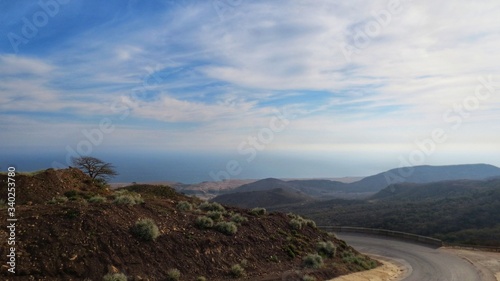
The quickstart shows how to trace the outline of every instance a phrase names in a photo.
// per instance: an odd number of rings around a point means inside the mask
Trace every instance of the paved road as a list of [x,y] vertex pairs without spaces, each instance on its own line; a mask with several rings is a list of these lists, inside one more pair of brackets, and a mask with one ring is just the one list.
[[409,270],[407,276],[401,280],[408,281],[483,281],[475,267],[459,257],[452,255],[441,250],[421,245],[399,240],[394,240],[389,238],[347,233],[337,233],[337,236],[342,239],[362,253],[379,255],[393,259],[407,266]]

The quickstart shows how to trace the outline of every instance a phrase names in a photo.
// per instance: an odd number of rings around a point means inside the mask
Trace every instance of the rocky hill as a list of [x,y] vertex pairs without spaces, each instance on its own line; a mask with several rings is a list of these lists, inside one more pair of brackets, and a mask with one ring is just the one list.
[[468,165],[429,166],[427,165],[423,166],[407,167],[392,169],[382,173],[367,177],[357,182],[349,184],[349,190],[359,192],[377,192],[390,185],[396,183],[406,182],[409,183],[427,183],[452,180],[483,180],[495,177],[500,177],[500,168],[491,165],[483,164],[470,164]]
[[475,180],[466,180],[446,181],[422,184],[410,183],[400,183],[389,186],[367,200],[338,200],[322,201],[309,204],[281,207],[277,209],[286,212],[294,212],[314,219],[318,224],[329,225],[353,226],[394,230],[435,237],[441,239],[446,243],[451,243],[492,246],[500,247],[500,192],[500,178],[481,181]]
[[212,201],[227,205],[240,207],[243,208],[252,208],[259,207],[270,208],[282,206],[284,205],[310,203],[316,201],[316,200],[309,196],[298,191],[279,188],[269,190],[253,191],[226,194],[215,197]]
[[[472,164],[470,165],[432,166],[421,166],[398,168],[364,178],[358,181],[347,183],[337,181],[320,179],[312,180],[291,180],[287,181],[273,178],[264,179],[245,184],[235,188],[222,190],[219,191],[219,198],[214,198],[215,201],[227,202],[236,206],[243,206],[248,203],[246,197],[239,195],[234,195],[226,196],[225,194],[243,193],[253,191],[269,191],[278,188],[290,192],[298,192],[318,200],[339,199],[366,199],[392,184],[401,183],[412,183],[419,184],[443,181],[460,180],[483,180],[498,177],[500,177],[500,168],[491,165],[481,164]],[[252,205],[262,205],[267,202],[253,202]]]
[[[0,280],[300,280],[307,275],[323,280],[376,266],[376,262],[362,255],[342,241],[316,228],[314,223],[298,216],[279,213],[268,213],[261,209],[251,210],[226,207],[216,203],[210,203],[180,194],[167,186],[135,185],[114,191],[107,190],[105,186],[96,185],[82,173],[75,169],[57,170],[50,169],[33,175],[16,175],[17,193],[15,243],[15,275],[7,272],[8,266],[3,265],[0,274]],[[6,227],[1,227],[0,235],[0,255],[5,257],[11,252],[5,241],[11,234]],[[5,203],[0,209],[0,220],[6,223],[7,213]],[[7,185],[6,178],[2,175],[0,185],[1,193],[6,194]]]

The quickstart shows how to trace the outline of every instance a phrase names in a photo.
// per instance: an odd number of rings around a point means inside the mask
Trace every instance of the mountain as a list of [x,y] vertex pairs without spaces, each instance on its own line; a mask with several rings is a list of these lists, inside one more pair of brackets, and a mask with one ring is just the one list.
[[231,190],[228,190],[224,193],[233,193],[253,191],[264,191],[278,188],[292,192],[300,192],[316,199],[323,200],[340,197],[349,189],[350,184],[342,182],[329,180],[291,180],[287,181],[273,178],[267,178],[240,186]]
[[[352,199],[364,199],[371,196],[390,185],[396,183],[425,183],[454,180],[482,180],[496,177],[500,177],[500,168],[491,165],[483,164],[471,164],[469,165],[431,166],[424,166],[406,167],[388,170],[388,171],[367,177],[355,182],[350,183],[328,180],[292,180],[288,181],[272,178],[263,179],[242,185],[232,189],[221,190],[220,194],[255,191],[262,191],[280,188],[291,192],[298,191],[319,200],[326,200],[335,198]],[[233,201],[232,203],[238,205],[243,205],[245,202],[237,202]]]
[[311,204],[283,206],[277,209],[282,212],[292,212],[312,218],[320,225],[332,225],[351,226],[386,229],[406,232],[438,238],[448,243],[470,244],[475,245],[500,246],[500,192],[500,177],[486,180],[459,180],[428,183],[400,183],[391,185],[377,193],[367,200],[342,200],[338,199],[316,202]]
[[295,189],[287,182],[279,179],[273,178],[268,178],[260,180],[251,183],[245,184],[233,189],[228,191],[230,193],[243,192],[256,191],[273,190],[271,189],[281,188],[281,189],[293,191]]
[[421,166],[397,168],[365,178],[357,182],[349,184],[349,192],[377,192],[394,183],[408,182],[413,183],[426,183],[450,180],[459,180],[463,179],[474,180],[482,180],[495,177],[500,177],[500,168],[491,165],[483,164],[470,164],[468,165],[432,166]]
[[263,190],[233,193],[220,195],[212,199],[212,201],[231,206],[235,206],[243,208],[251,208],[260,207],[269,208],[292,204],[302,204],[316,201],[311,197],[298,191],[294,191],[289,189],[276,188],[269,190]]
[[445,199],[474,196],[482,193],[487,190],[500,189],[500,181],[493,179],[491,180],[482,181],[472,180],[465,180],[445,181],[422,184],[410,183],[402,183],[390,185],[369,198],[372,200],[386,200],[409,201],[415,201],[436,200]]
[[[366,256],[362,255],[343,241],[318,229],[310,221],[282,213],[253,214],[250,210],[224,206],[180,194],[169,186],[137,184],[111,191],[106,185],[95,185],[90,177],[75,169],[54,170],[51,169],[33,174],[17,174],[13,177],[0,173],[0,192],[4,195],[15,178],[17,200],[14,215],[18,222],[8,222],[16,228],[0,228],[0,239],[7,242],[9,237],[15,237],[15,245],[9,243],[9,247],[0,246],[0,255],[6,257],[14,253],[15,257],[9,259],[12,263],[1,266],[0,279],[5,280],[197,280],[202,276],[209,280],[229,281],[245,275],[245,280],[266,281],[283,280],[283,276],[288,276],[286,280],[302,280],[305,273],[319,280],[328,280],[337,276],[374,267],[377,263]],[[336,255],[323,257],[324,266],[320,269],[304,268],[304,258],[317,251],[319,242],[332,242]],[[10,205],[2,200],[0,204],[0,220],[6,222]],[[16,275],[7,272],[15,261]],[[169,277],[180,273],[180,279]]]

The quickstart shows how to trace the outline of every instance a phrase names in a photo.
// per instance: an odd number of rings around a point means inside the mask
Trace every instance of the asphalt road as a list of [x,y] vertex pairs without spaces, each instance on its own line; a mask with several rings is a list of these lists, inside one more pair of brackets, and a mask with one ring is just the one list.
[[408,268],[408,272],[406,276],[403,280],[408,281],[482,281],[479,273],[477,269],[469,263],[459,257],[446,253],[441,250],[414,243],[382,237],[359,234],[343,233],[335,233],[339,238],[344,240],[359,251],[366,254],[373,254],[387,257],[403,264]]

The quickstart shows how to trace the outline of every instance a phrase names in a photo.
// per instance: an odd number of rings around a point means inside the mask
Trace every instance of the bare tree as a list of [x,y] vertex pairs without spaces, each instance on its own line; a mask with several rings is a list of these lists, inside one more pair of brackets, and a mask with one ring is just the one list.
[[82,156],[77,158],[72,158],[72,162],[74,166],[75,166],[87,174],[94,180],[102,181],[106,182],[109,179],[119,174],[115,169],[115,167],[111,163],[107,163],[97,158],[86,156]]

